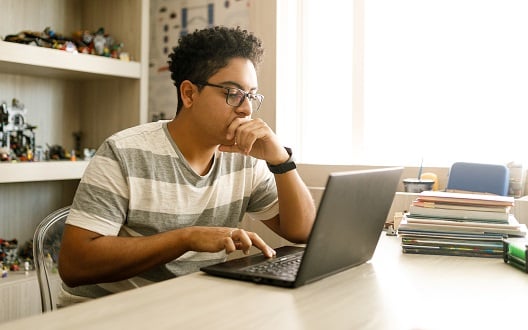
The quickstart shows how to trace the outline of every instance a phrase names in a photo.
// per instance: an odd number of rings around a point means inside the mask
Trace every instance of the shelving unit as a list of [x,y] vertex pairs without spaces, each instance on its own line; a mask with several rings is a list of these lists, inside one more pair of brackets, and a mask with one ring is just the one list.
[[0,164],[0,183],[32,182],[41,181],[72,180],[80,179],[89,161],[46,161],[44,162],[34,162],[8,163]]
[[0,41],[0,72],[36,76],[48,76],[60,78],[81,79],[127,78],[141,79],[141,63],[132,61],[123,61],[110,58],[79,53],[70,53],[47,48],[33,46],[29,46],[11,42]]
[[[149,0],[1,0],[0,11],[3,15],[0,21],[0,38],[23,31],[42,31],[48,26],[58,33],[67,35],[79,30],[95,31],[101,27],[117,41],[124,43],[124,50],[132,57],[130,62],[93,55],[67,53],[63,51],[0,41],[0,101],[10,102],[14,97],[24,104],[27,110],[26,119],[29,124],[36,126],[36,145],[59,145],[70,151],[75,144],[73,133],[81,133],[81,148],[97,148],[105,138],[122,129],[146,122],[148,113]],[[0,238],[17,238],[21,245],[30,240],[37,225],[51,211],[71,203],[75,190],[88,161],[58,161],[23,163],[0,163]],[[23,292],[31,284],[31,290],[35,290],[35,282],[25,279],[21,282],[13,281],[9,285],[26,287],[17,291]],[[2,315],[0,322],[16,317],[28,316],[18,314],[9,316]],[[35,314],[31,309],[25,314]]]

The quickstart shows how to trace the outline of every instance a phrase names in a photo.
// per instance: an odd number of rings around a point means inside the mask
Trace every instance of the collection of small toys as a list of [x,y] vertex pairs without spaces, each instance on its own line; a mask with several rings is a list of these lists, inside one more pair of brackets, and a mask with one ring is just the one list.
[[2,265],[2,277],[5,277],[6,273],[4,272],[8,269],[15,270],[19,269],[18,255],[17,254],[18,242],[16,239],[8,240],[0,239],[0,262]]
[[[82,154],[77,154],[81,149],[81,132],[74,132],[73,136],[75,140],[75,149],[68,153],[61,145],[47,145],[44,147],[35,144],[35,132],[36,126],[28,124],[26,118],[27,111],[24,105],[18,99],[13,99],[10,106],[5,102],[0,103],[0,161],[35,161],[58,160],[75,160]],[[91,159],[95,153],[94,149],[85,148],[84,153],[84,159],[87,160]]]
[[21,268],[22,266],[24,271],[29,271],[33,263],[32,242],[28,242],[22,247],[18,250],[18,243],[17,239],[6,240],[0,238],[0,263],[1,277],[8,277],[8,271],[17,271],[22,270]]
[[28,161],[33,160],[33,156],[35,152],[35,131],[36,127],[27,123],[26,118],[27,111],[24,105],[18,99],[13,99],[10,107],[4,101],[0,105],[0,161],[15,160]]
[[123,51],[123,43],[116,42],[110,34],[106,33],[103,27],[94,32],[86,30],[75,31],[70,38],[53,31],[50,27],[46,27],[42,32],[30,31],[22,31],[16,34],[8,35],[4,38],[4,41],[12,42],[43,47],[62,50],[73,53],[80,53],[96,55],[114,58],[129,61],[130,59],[128,53]]

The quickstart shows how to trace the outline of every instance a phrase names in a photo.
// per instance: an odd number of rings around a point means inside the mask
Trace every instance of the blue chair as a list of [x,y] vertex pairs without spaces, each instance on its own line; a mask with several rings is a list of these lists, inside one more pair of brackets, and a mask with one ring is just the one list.
[[487,193],[504,196],[508,196],[509,182],[509,169],[504,165],[461,162],[455,162],[451,167],[446,188],[447,191],[458,190],[479,193]]

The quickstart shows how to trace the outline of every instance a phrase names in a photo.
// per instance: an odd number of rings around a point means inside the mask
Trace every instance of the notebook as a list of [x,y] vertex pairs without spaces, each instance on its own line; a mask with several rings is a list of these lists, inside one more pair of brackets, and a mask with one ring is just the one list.
[[[200,268],[203,272],[216,276],[284,287],[298,287],[321,279],[362,264],[370,260],[375,250],[394,197],[403,169],[398,167],[367,170],[331,173],[327,180],[325,190],[318,208],[316,218],[306,246],[284,246],[276,249],[277,255],[273,258],[266,258],[260,253]],[[282,267],[287,266],[294,269],[279,272],[270,268],[271,264]]]

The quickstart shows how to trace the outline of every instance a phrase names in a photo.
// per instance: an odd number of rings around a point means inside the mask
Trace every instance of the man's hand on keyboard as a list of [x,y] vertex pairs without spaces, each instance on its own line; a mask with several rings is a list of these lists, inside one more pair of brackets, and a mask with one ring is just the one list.
[[246,255],[249,254],[249,249],[254,246],[261,250],[266,257],[270,258],[275,256],[276,252],[270,247],[261,239],[259,235],[253,232],[246,231],[242,229],[232,229],[229,234],[226,244],[225,248],[227,253],[235,252],[233,251],[238,250],[242,250]]
[[261,239],[256,233],[240,229],[225,227],[216,227],[192,226],[180,230],[187,232],[183,235],[187,241],[186,248],[187,251],[207,252],[218,252],[224,249],[228,254],[241,249],[245,254],[249,254],[249,251],[252,245],[261,250],[265,257],[271,258],[275,256],[276,252]]

